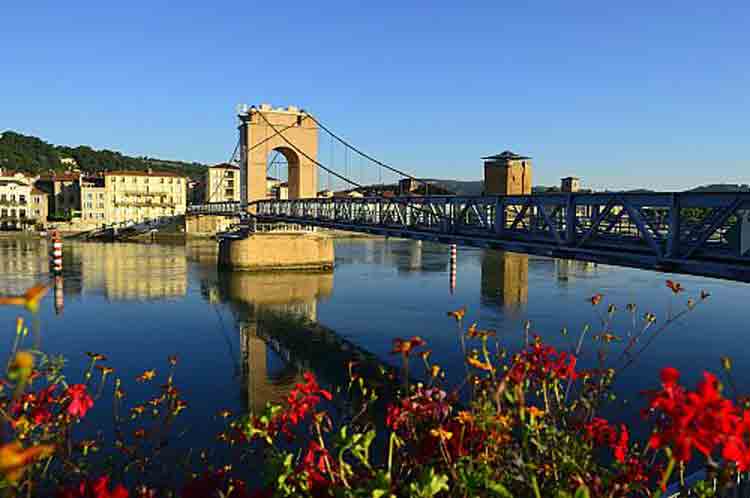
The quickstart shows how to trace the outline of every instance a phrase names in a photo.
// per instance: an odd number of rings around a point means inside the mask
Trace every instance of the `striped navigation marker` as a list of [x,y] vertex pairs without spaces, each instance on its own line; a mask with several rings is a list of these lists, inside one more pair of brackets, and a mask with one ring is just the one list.
[[62,262],[63,264],[62,254],[63,244],[58,231],[54,230],[51,236],[52,243],[52,247],[50,255],[50,271],[57,274],[62,272]]
[[452,295],[455,291],[456,283],[456,275],[457,253],[457,248],[456,244],[451,244],[450,247],[450,291]]

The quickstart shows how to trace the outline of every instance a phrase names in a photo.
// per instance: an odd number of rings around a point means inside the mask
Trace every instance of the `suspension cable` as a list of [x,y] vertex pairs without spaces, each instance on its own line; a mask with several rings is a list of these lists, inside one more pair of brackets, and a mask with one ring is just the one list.
[[[342,180],[358,188],[363,188],[363,185],[360,184],[343,176],[327,167],[308,155],[307,153],[300,149],[282,134],[283,130],[278,130],[262,112],[256,109],[255,110],[275,133],[277,135],[281,137],[286,143],[298,153],[325,171]],[[310,119],[313,119],[310,115],[305,115],[310,117]]]
[[[340,179],[360,189],[364,189],[364,186],[343,176],[336,172],[328,168],[299,148],[282,134],[259,109],[251,108],[255,110],[273,131],[279,136],[292,148],[298,153],[319,167]],[[413,210],[442,218],[447,218],[447,216],[443,214],[433,212],[417,206],[412,206]],[[408,202],[398,197],[389,199],[400,204],[407,206]],[[381,198],[387,198],[380,194],[375,196]],[[315,120],[311,115],[310,117],[314,122]]]
[[333,132],[313,116],[309,115],[309,118],[321,128],[338,141],[353,151],[375,163],[395,173],[421,183],[428,185],[426,181],[422,180],[382,162],[357,148]]
[[[269,136],[255,144],[246,150],[246,154],[250,152],[274,138],[278,135],[292,127],[296,126],[296,123],[287,126],[280,130],[275,130],[274,128],[275,133]],[[222,176],[221,180],[214,189],[211,193],[209,197],[204,202],[210,202],[210,200],[217,192],[224,182],[224,177]],[[231,163],[233,160],[239,148],[242,140],[238,138],[237,142],[228,162]],[[300,123],[310,115],[305,114],[300,122]]]

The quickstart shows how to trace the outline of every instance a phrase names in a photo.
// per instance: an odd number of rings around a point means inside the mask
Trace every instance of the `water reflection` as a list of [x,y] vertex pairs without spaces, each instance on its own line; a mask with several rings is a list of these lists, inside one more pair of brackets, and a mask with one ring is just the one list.
[[[102,293],[108,300],[115,301],[121,300],[126,301],[133,300],[148,301],[185,296],[188,287],[187,264],[184,246],[159,246],[143,244],[110,244],[83,243],[70,245],[69,258],[73,264],[80,266],[80,284],[84,292]],[[63,265],[64,272],[70,271],[65,261]]]
[[513,312],[518,312],[524,308],[528,301],[528,281],[529,259],[528,255],[490,250],[486,250],[482,253],[481,270],[481,286],[482,304],[496,307]]
[[317,307],[319,300],[330,296],[333,289],[333,273],[269,273],[223,272],[218,274],[215,286],[205,282],[203,292],[210,300],[217,299],[228,304],[233,311],[239,332],[240,350],[241,390],[244,409],[260,412],[268,402],[276,403],[281,402],[294,384],[302,381],[301,371],[308,368],[310,358],[298,352],[292,353],[290,345],[279,339],[286,334],[304,335],[311,333],[306,329],[317,320]]

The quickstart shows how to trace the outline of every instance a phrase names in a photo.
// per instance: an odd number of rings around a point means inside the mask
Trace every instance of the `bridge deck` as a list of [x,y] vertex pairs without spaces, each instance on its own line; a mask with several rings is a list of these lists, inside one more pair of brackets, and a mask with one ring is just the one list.
[[[252,203],[251,210],[260,222],[282,222],[391,236],[500,249],[525,253],[671,272],[692,274],[750,282],[750,193],[659,193],[637,194],[623,193],[577,194],[466,197],[458,196],[265,200]],[[236,203],[230,209],[244,210]]]

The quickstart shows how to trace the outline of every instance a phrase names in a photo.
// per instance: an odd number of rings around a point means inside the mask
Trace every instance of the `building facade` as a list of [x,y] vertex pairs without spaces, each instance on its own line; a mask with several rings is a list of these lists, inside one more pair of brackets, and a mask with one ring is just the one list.
[[204,198],[206,202],[239,202],[241,198],[240,195],[240,167],[225,163],[223,164],[218,164],[208,168],[206,175]]
[[499,154],[482,158],[484,162],[484,194],[489,195],[524,195],[531,194],[532,182],[532,165],[530,157],[522,156],[507,150]]
[[561,179],[561,192],[571,193],[580,191],[581,186],[580,179],[576,177],[566,177]]
[[46,226],[46,224],[49,212],[49,197],[47,193],[32,185],[31,192],[31,209],[30,207],[31,214],[36,220],[38,225]]
[[139,222],[150,219],[157,219],[161,217],[182,215],[186,213],[187,197],[187,178],[180,174],[169,172],[139,171],[114,171],[105,173],[105,204],[109,204],[109,211],[105,211],[105,218],[108,223],[117,222]]
[[31,223],[35,223],[30,215],[31,201],[31,185],[23,181],[15,179],[0,179],[0,228],[5,229],[20,229]]
[[106,224],[109,219],[109,204],[105,184],[105,178],[101,177],[82,177],[80,179],[80,188],[81,204],[80,208],[82,221],[88,223]]
[[49,213],[58,217],[71,217],[80,213],[81,208],[80,185],[80,172],[66,172],[40,176],[36,183],[39,189],[49,193],[48,208]]

